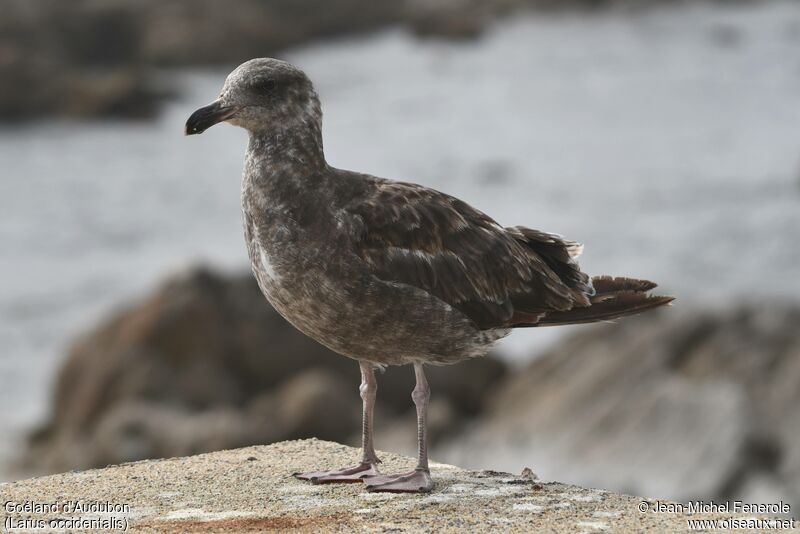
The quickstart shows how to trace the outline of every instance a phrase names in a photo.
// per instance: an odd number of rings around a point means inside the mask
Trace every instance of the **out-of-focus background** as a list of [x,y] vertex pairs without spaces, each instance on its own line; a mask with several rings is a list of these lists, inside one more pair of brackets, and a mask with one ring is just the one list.
[[[527,465],[542,477],[666,498],[800,502],[800,4],[792,1],[683,2],[664,0],[326,0],[0,0],[0,441],[0,480],[310,436],[359,444],[358,366],[298,334],[267,305],[249,274],[240,221],[239,178],[247,134],[226,125],[189,139],[181,131],[190,111],[214,99],[228,71],[248,58],[269,55],[293,61],[312,77],[323,102],[326,155],[333,165],[433,186],[460,197],[508,225],[525,224],[586,243],[582,265],[587,272],[652,278],[678,299],[674,308],[613,324],[519,332],[499,344],[493,357],[430,371],[433,393],[431,425],[433,459],[473,467],[519,471]],[[414,453],[411,370],[400,367],[380,376],[377,447]]]

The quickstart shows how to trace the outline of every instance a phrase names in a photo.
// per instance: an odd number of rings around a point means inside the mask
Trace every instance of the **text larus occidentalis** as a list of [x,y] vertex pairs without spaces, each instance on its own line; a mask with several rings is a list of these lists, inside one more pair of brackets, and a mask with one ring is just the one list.
[[[417,184],[392,181],[328,166],[323,153],[320,103],[310,80],[301,70],[283,61],[263,57],[243,63],[229,75],[217,100],[193,113],[186,123],[186,134],[198,134],[222,120],[246,129],[250,133],[242,183],[245,236],[255,278],[269,302],[294,326],[330,349],[359,361],[362,380],[360,391],[363,402],[363,456],[358,466],[295,475],[316,483],[364,481],[370,491],[427,492],[433,488],[426,451],[426,414],[430,392],[423,369],[424,364],[450,364],[485,354],[491,344],[515,328],[597,322],[637,313],[669,303],[672,297],[647,295],[656,284],[639,279],[586,276],[575,261],[583,247],[552,234],[520,226],[505,228],[461,200]],[[406,364],[413,365],[417,383],[411,395],[417,409],[419,458],[416,470],[398,475],[381,475],[372,439],[373,411],[377,388],[375,367]]]

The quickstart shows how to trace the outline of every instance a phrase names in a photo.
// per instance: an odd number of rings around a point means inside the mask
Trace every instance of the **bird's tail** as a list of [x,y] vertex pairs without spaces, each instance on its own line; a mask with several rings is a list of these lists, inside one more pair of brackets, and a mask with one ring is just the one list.
[[600,276],[591,278],[596,294],[590,298],[591,305],[587,307],[578,307],[570,310],[550,312],[540,318],[538,322],[532,326],[550,326],[587,323],[612,320],[620,317],[637,314],[650,309],[669,304],[675,298],[670,296],[654,296],[647,293],[658,285],[649,281],[621,277]]

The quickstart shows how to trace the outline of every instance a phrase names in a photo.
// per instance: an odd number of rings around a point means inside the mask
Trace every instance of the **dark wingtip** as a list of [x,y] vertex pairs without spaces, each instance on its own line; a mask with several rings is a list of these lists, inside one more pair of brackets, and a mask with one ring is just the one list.
[[514,326],[550,326],[587,323],[612,320],[626,316],[637,315],[651,309],[671,304],[676,298],[672,296],[650,295],[634,290],[624,290],[609,296],[605,299],[593,303],[588,307],[574,308],[570,310],[549,313],[536,323],[528,325],[524,324]]

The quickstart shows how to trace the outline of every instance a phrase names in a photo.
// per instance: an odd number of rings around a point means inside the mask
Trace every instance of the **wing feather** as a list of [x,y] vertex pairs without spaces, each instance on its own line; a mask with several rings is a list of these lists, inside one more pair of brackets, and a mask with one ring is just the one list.
[[466,314],[481,329],[508,327],[522,320],[531,321],[548,312],[589,305],[589,297],[593,292],[588,276],[581,272],[574,260],[581,248],[579,244],[564,240],[555,235],[520,227],[504,229],[492,219],[464,202],[443,193],[415,184],[375,179],[367,195],[355,199],[344,208],[355,232],[353,240],[357,252],[379,279],[404,283],[423,289]]

